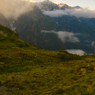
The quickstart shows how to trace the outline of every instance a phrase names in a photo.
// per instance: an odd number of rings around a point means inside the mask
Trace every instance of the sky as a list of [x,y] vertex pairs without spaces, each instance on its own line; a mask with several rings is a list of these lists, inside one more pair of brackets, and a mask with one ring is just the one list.
[[[78,5],[84,8],[87,7],[89,7],[89,9],[94,10],[95,8],[95,0],[49,0],[58,4],[60,3],[64,3],[70,6],[74,6]],[[33,1],[40,2],[45,0],[30,0]]]

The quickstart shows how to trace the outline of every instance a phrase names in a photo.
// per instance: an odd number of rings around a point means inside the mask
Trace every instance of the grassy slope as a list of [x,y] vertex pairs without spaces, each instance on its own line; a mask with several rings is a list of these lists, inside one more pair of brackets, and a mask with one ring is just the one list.
[[94,95],[95,91],[95,69],[94,71],[95,63],[95,58],[91,56],[81,57],[76,55],[72,55],[68,53],[65,51],[48,51],[30,44],[24,41],[20,38],[19,38],[17,34],[7,28],[0,26],[0,95]]

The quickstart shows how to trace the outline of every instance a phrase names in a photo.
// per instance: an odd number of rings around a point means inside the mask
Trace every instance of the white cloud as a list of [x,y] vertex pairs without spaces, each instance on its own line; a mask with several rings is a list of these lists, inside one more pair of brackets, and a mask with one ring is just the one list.
[[45,11],[42,11],[44,15],[47,15],[51,17],[60,17],[64,15],[68,15],[67,12],[63,11],[64,10],[59,10],[47,11],[43,10]]
[[69,49],[65,50],[68,51],[70,53],[80,55],[84,55],[86,53],[82,50],[78,49],[70,49],[68,50]]
[[87,8],[83,8],[85,9],[79,8],[81,9],[70,9],[60,10],[46,11],[42,11],[44,15],[47,15],[51,17],[60,17],[64,15],[68,15],[75,16],[79,18],[79,17],[90,18],[95,18],[95,10],[90,10]]
[[75,42],[80,42],[78,38],[75,36],[80,34],[77,34],[64,31],[60,31],[56,32],[53,30],[51,31],[43,30],[40,32],[47,33],[52,33],[56,34],[59,39],[60,37],[60,39],[63,43],[68,42],[77,43]]
[[16,19],[22,14],[29,11],[33,8],[30,3],[31,2],[27,2],[19,0],[0,0],[0,13],[4,15],[7,19],[11,18]]

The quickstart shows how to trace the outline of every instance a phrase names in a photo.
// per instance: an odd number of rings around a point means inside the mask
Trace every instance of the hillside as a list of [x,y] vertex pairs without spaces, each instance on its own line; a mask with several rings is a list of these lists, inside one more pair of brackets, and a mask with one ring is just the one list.
[[63,45],[62,47],[62,41],[61,43],[60,39],[56,36],[57,35],[52,33],[52,35],[50,34],[45,34],[41,31],[43,30],[47,30],[49,31],[53,30],[56,31],[60,30],[64,30],[61,26],[56,24],[56,22],[49,17],[46,17],[46,16],[42,14],[41,10],[37,7],[34,7],[36,8],[32,11],[28,12],[28,13],[23,15],[19,17],[17,21],[15,21],[14,26],[15,28],[16,26],[17,31],[20,31],[18,32],[20,37],[28,42],[29,42],[40,47],[42,47],[49,50],[57,50],[62,49]]
[[92,28],[95,32],[95,18],[82,18],[82,17],[78,19],[82,20],[80,21],[87,25],[91,27],[89,28]]
[[86,95],[91,94],[89,95],[94,95],[95,91],[95,55],[94,52],[92,56],[87,55],[81,56],[70,54],[67,52],[63,50],[57,51],[51,51],[43,49],[39,47],[37,47],[25,41],[18,37],[18,34],[14,32],[7,28],[0,25],[0,95],[51,95],[49,94],[57,95],[64,95],[62,94],[69,95],[78,95],[76,94],[82,95]]

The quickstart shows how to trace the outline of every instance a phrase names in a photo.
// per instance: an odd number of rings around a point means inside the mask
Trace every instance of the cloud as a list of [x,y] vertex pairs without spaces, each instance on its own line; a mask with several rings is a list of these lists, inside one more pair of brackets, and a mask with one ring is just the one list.
[[29,1],[35,3],[35,1],[33,0],[31,0]]
[[75,16],[79,18],[79,17],[90,18],[95,18],[95,10],[90,10],[87,8],[83,8],[85,9],[79,8],[81,9],[69,9],[61,10],[60,8],[60,10],[46,11],[42,11],[44,15],[47,15],[51,17],[62,17],[64,15],[68,15]]
[[54,0],[54,3],[56,4],[60,3],[56,0]]
[[92,41],[91,46],[94,47],[95,47],[95,41]]
[[84,55],[85,53],[85,51],[78,49],[70,49],[68,50],[69,49],[65,50],[68,51],[70,53],[80,55]]
[[87,6],[85,8],[87,9],[91,6]]
[[68,42],[77,43],[75,42],[80,42],[78,38],[75,36],[80,34],[76,34],[64,31],[59,31],[57,32],[53,30],[51,31],[43,30],[40,32],[47,33],[53,33],[57,35],[57,36],[63,43]]
[[30,3],[31,2],[27,2],[19,0],[0,0],[0,13],[4,15],[4,17],[8,19],[13,18],[11,19],[16,19],[22,14],[31,10],[32,8],[33,10],[33,8]]
[[68,13],[62,10],[58,10],[48,11],[43,10],[45,11],[42,11],[44,15],[47,15],[51,17],[60,17],[64,15],[68,15],[66,14]]

